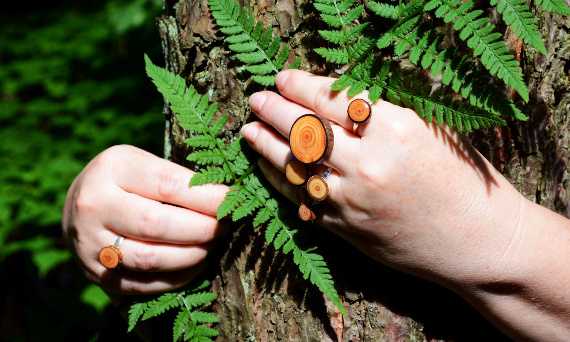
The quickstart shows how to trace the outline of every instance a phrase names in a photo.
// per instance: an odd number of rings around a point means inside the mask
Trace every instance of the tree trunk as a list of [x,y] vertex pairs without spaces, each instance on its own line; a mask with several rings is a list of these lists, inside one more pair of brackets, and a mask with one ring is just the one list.
[[[352,246],[317,226],[310,228],[318,231],[320,250],[328,264],[348,314],[345,318],[315,287],[303,279],[290,255],[285,255],[266,245],[262,233],[249,225],[237,226],[223,248],[210,261],[210,271],[214,279],[213,290],[220,295],[213,309],[220,318],[218,341],[363,341],[508,340],[458,296],[436,285],[390,269],[367,258]],[[570,90],[570,20],[557,15],[545,14],[538,8],[532,8],[539,18],[539,25],[547,42],[548,55],[544,56],[525,46],[507,31],[505,35],[510,46],[519,57],[531,92],[531,101],[521,108],[531,118],[526,122],[511,122],[508,127],[483,130],[470,135],[471,141],[526,197],[566,216],[570,215],[568,184]],[[233,60],[229,59],[220,34],[216,34],[205,0],[184,0],[178,3],[171,0],[165,0],[165,14],[158,22],[167,68],[185,78],[202,93],[211,93],[210,100],[219,102],[221,112],[232,114],[227,126],[227,134],[232,137],[249,118],[248,96],[261,88],[249,82]],[[318,24],[311,2],[287,0],[268,0],[252,1],[242,0],[267,27],[271,26],[315,74],[334,74],[321,58],[310,52],[320,40],[315,36]],[[164,112],[167,122],[165,152],[166,157],[180,164],[186,164],[187,146],[183,143],[184,133],[166,106]]]

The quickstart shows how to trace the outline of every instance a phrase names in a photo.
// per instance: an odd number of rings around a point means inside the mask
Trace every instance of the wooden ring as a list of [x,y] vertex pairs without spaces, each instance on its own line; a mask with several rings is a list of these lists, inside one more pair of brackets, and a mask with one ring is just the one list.
[[305,114],[297,119],[290,130],[289,139],[291,150],[296,159],[306,164],[320,163],[331,155],[334,142],[334,135],[330,123],[324,118],[315,114]]
[[290,161],[286,164],[285,172],[286,176],[290,183],[297,185],[301,185],[305,183],[307,179],[308,175],[308,169],[306,165],[298,160],[294,159]]
[[309,222],[313,222],[316,218],[316,216],[309,206],[303,203],[301,203],[299,207],[298,213],[299,217],[302,221]]
[[306,185],[307,191],[312,198],[316,201],[322,201],[328,197],[329,193],[329,189],[327,181],[328,175],[328,170],[323,176],[315,175],[309,178]]
[[109,245],[102,248],[99,253],[99,260],[103,266],[109,269],[113,269],[118,267],[122,263],[123,259],[122,253],[120,249],[120,246],[124,240],[124,236],[119,236],[116,241],[114,245]]
[[367,101],[363,99],[354,99],[349,105],[347,111],[348,116],[350,120],[356,124],[361,124],[365,122],[370,118],[372,110],[371,108],[371,104]]

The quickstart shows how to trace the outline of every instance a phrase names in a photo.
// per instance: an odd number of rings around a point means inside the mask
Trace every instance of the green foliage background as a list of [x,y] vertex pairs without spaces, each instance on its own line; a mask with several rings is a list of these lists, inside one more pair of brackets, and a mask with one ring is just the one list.
[[162,147],[163,124],[161,99],[144,73],[143,53],[147,53],[156,60],[160,59],[160,41],[152,18],[161,14],[160,0],[102,1],[32,1],[15,4],[15,10],[3,9],[0,13],[0,311],[0,341],[75,341],[88,340],[110,328],[109,315],[117,314],[107,306],[109,299],[96,287],[89,285],[79,271],[61,240],[61,213],[67,190],[73,179],[90,160],[105,148],[122,143],[135,145],[160,155]]

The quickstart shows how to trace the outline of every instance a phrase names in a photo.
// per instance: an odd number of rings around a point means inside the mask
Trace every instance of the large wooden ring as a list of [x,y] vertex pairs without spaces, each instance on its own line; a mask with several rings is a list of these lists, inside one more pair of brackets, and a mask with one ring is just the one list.
[[113,269],[118,267],[122,263],[123,259],[122,253],[120,249],[120,246],[124,240],[124,236],[119,236],[116,241],[114,245],[109,245],[102,248],[99,253],[99,260],[103,266],[109,269]]
[[315,114],[307,114],[298,118],[293,125],[290,132],[289,139],[291,150],[296,159],[306,164],[316,163],[320,163],[325,159],[329,157],[333,147],[334,141],[334,137],[332,129],[329,122],[324,118]]

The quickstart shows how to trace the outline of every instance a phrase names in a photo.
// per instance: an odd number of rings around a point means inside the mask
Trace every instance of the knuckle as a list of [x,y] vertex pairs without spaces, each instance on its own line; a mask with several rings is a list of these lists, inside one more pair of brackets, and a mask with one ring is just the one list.
[[317,90],[314,101],[314,109],[318,114],[325,112],[328,104],[329,104],[331,99],[330,100],[331,91],[329,82],[324,84],[320,85],[318,89]]
[[149,208],[142,211],[139,218],[138,227],[138,232],[140,233],[140,237],[144,240],[148,240],[152,241],[156,240],[160,238],[162,234],[162,229],[165,218],[161,210],[153,210]]
[[158,178],[157,193],[163,198],[168,200],[175,196],[182,187],[180,187],[180,177],[174,169],[170,168],[165,168],[159,172]]
[[97,211],[98,205],[96,198],[91,194],[93,193],[84,189],[78,189],[74,195],[75,196],[74,201],[74,212],[75,210],[74,216],[85,214],[93,213]]
[[134,257],[134,263],[137,270],[148,271],[157,270],[159,267],[159,258],[157,252],[157,246],[144,246],[136,249]]

